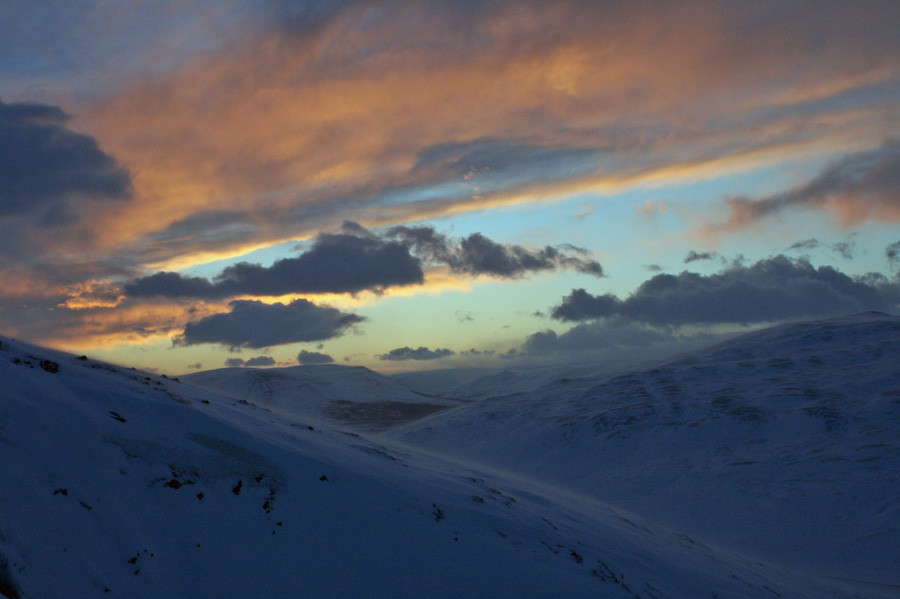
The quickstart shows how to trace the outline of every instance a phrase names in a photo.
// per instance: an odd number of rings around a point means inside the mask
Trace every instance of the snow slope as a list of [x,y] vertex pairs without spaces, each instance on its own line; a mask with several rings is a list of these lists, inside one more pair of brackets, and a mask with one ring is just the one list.
[[378,430],[413,420],[458,404],[450,400],[427,396],[410,390],[385,376],[363,367],[354,367],[329,364],[264,369],[250,368],[226,368],[183,375],[180,379],[197,386],[225,395],[245,400],[283,414],[318,420],[325,420],[362,430]]
[[500,369],[461,369],[456,375],[454,370],[439,370],[399,373],[391,375],[391,379],[417,392],[469,402],[530,390],[563,377],[578,377],[597,374],[610,371],[605,367],[601,368],[596,364],[529,364],[531,365]]
[[365,439],[353,433],[320,429],[297,419],[163,378],[0,338],[0,594],[9,597],[614,597],[855,597],[848,587],[760,564],[679,533],[667,531],[590,498]]
[[830,578],[865,581],[888,596],[900,596],[900,333],[900,318],[874,313],[817,322],[781,326],[756,332],[689,355],[609,375],[559,380],[530,391],[492,398],[420,420],[395,431],[398,437],[417,447],[457,456],[555,484],[631,510],[659,524],[758,558]]

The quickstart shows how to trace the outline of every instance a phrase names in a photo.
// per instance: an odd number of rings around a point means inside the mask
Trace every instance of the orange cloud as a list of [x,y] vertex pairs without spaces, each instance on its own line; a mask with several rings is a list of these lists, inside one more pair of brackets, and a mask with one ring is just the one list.
[[791,209],[823,209],[829,212],[844,226],[854,225],[868,220],[887,222],[900,221],[900,142],[893,142],[876,149],[857,152],[832,162],[810,180],[787,191],[758,199],[738,197],[726,200],[727,215],[722,222],[709,224],[705,228],[705,232],[712,235],[722,231],[733,231],[749,227],[764,219]]
[[[395,9],[402,13],[377,22],[366,10],[351,10],[316,32],[300,36],[280,31],[253,32],[224,51],[202,57],[179,71],[129,87],[83,114],[83,125],[132,170],[136,197],[130,205],[99,216],[105,234],[99,242],[110,248],[130,243],[153,247],[153,263],[174,263],[201,249],[221,255],[309,234],[347,218],[381,224],[556,196],[575,188],[634,183],[653,177],[663,181],[691,170],[699,177],[719,173],[698,168],[716,161],[739,162],[753,150],[781,155],[788,149],[848,135],[841,127],[815,128],[816,117],[794,112],[766,115],[743,112],[761,106],[789,107],[897,77],[896,60],[851,77],[839,70],[860,63],[866,47],[826,40],[823,49],[833,57],[845,51],[835,67],[818,67],[797,76],[796,69],[815,58],[804,46],[808,26],[800,15],[764,30],[714,4],[596,6],[556,3],[478,11],[478,20],[460,23],[411,2]],[[422,152],[439,145],[497,139],[547,148],[592,148],[601,151],[594,164],[568,176],[538,180],[522,178],[499,183],[487,191],[466,173],[416,171]],[[160,246],[152,236],[187,218],[211,211],[238,211],[252,227],[241,237],[207,240],[188,237]],[[398,189],[408,192],[403,202],[388,199]],[[456,185],[442,193],[428,190],[449,183]],[[859,36],[862,25],[855,20],[849,34]],[[416,191],[428,192],[429,200],[415,200]]]
[[38,323],[28,325],[29,341],[73,350],[97,347],[108,347],[120,344],[140,343],[169,338],[183,329],[186,322],[217,312],[221,309],[214,304],[194,303],[189,306],[175,303],[160,304],[131,302],[110,306],[82,307],[76,310],[61,308],[47,315]]

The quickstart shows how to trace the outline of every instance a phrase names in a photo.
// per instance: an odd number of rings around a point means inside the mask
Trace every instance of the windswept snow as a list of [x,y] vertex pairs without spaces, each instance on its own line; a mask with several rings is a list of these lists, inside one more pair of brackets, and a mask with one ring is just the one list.
[[[898,431],[897,320],[882,316],[775,329],[681,360],[605,378],[560,381],[531,392],[455,407],[402,428],[401,438],[429,449],[396,443],[393,433],[363,435],[322,426],[272,393],[273,403],[226,396],[173,380],[0,338],[0,595],[12,598],[73,597],[722,597],[896,597]],[[403,398],[370,371],[334,371],[349,375],[333,383],[363,402]],[[765,550],[773,530],[779,530],[784,550]],[[335,398],[312,387],[313,403]],[[817,551],[825,568],[810,568]]]

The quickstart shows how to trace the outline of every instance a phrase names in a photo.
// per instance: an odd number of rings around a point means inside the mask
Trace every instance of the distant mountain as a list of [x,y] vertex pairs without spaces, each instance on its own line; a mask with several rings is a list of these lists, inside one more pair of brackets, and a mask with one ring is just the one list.
[[248,597],[285,598],[308,597],[654,597],[658,598],[887,596],[874,593],[856,594],[858,585],[824,581],[752,561],[680,533],[668,532],[625,511],[542,484],[512,478],[346,432],[328,429],[170,379],[0,338],[0,595],[10,599],[57,597]]
[[900,395],[900,318],[876,312],[849,317],[780,326],[752,333],[696,353],[608,375],[559,379],[532,390],[494,397],[420,420],[395,431],[398,438],[412,445],[499,468],[561,486],[631,510],[661,524],[767,561],[838,578],[872,581],[900,596]]
[[401,424],[456,405],[458,402],[417,393],[385,376],[366,368],[327,364],[264,369],[250,368],[227,368],[194,373],[179,377],[185,382],[231,397],[241,399],[280,413],[309,419],[326,420],[360,430],[378,430]]

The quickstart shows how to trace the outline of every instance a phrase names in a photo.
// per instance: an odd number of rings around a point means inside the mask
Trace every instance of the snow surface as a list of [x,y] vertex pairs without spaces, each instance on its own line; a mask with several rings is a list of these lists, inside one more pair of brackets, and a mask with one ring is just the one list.
[[265,369],[251,368],[227,368],[188,374],[179,378],[194,385],[231,397],[238,398],[289,416],[301,417],[316,421],[324,421],[360,430],[378,430],[420,418],[424,416],[459,404],[459,402],[417,393],[387,377],[364,367],[328,364]]
[[548,365],[534,364],[500,369],[464,368],[457,370],[448,369],[391,374],[391,379],[417,392],[467,402],[527,391],[564,377],[580,377],[610,372],[612,369],[606,365],[590,364],[554,364]]
[[609,375],[558,380],[532,390],[488,399],[418,421],[395,432],[409,444],[532,477],[633,511],[657,523],[759,559],[822,576],[872,583],[892,597],[900,594],[900,318],[872,313],[817,322],[782,326],[758,332],[683,357]]
[[[765,559],[740,553],[741,543],[714,542],[652,512],[653,503],[606,502],[585,473],[609,469],[624,480],[627,449],[620,442],[640,438],[656,448],[641,453],[649,459],[670,452],[670,441],[652,424],[667,414],[661,406],[646,415],[627,406],[649,399],[610,398],[588,380],[559,382],[559,387],[456,407],[403,428],[403,439],[424,444],[430,451],[396,443],[388,433],[364,435],[312,424],[296,412],[275,410],[184,383],[0,338],[0,596],[41,597],[897,597],[890,557],[878,552],[897,546],[897,319],[816,325],[780,340],[764,335],[673,365],[682,415],[670,418],[677,430],[697,428],[708,436],[715,427],[708,419],[735,435],[730,457],[701,449],[684,457],[685,467],[720,467],[706,481],[730,470],[720,462],[749,456],[773,463],[763,469],[775,500],[794,491],[824,493],[823,509],[834,509],[838,500],[826,494],[840,486],[826,477],[852,471],[856,500],[840,525],[858,532],[844,536],[875,535],[860,558],[861,540],[843,553],[851,565],[881,564],[883,577],[864,576],[865,583],[811,574],[789,565],[783,550]],[[792,370],[780,362],[779,344],[805,336],[821,348],[827,331],[848,353],[818,351],[796,355],[794,365],[815,357],[824,360],[817,371],[829,390],[845,380],[841,399],[796,393],[763,402],[785,448],[761,450],[745,427],[770,427],[742,419],[744,403],[756,405],[759,390],[781,389],[774,378]],[[707,376],[736,385],[758,384],[732,393],[744,398],[715,408],[714,397],[696,397],[690,391]],[[802,456],[799,480],[779,472],[797,447],[814,450],[821,435],[833,441],[824,453]],[[733,468],[726,483],[741,485],[727,497],[751,494],[759,481],[751,464]],[[777,524],[788,531],[811,510],[788,510]],[[672,485],[669,513],[691,485]],[[524,432],[514,428],[520,410],[533,410]],[[373,398],[363,382],[344,381],[358,393]],[[738,368],[757,369],[760,377],[737,377]],[[776,353],[764,359],[753,353],[756,346]],[[826,543],[841,536],[831,529],[821,536]],[[661,373],[638,373],[645,383]],[[617,448],[606,453],[596,437]],[[757,365],[741,366],[724,355],[736,351],[732,359]],[[880,495],[882,512],[870,512]],[[889,326],[893,341],[878,332]],[[843,407],[852,391],[854,408]],[[545,465],[556,460],[556,476]],[[702,495],[690,499],[709,507]]]

